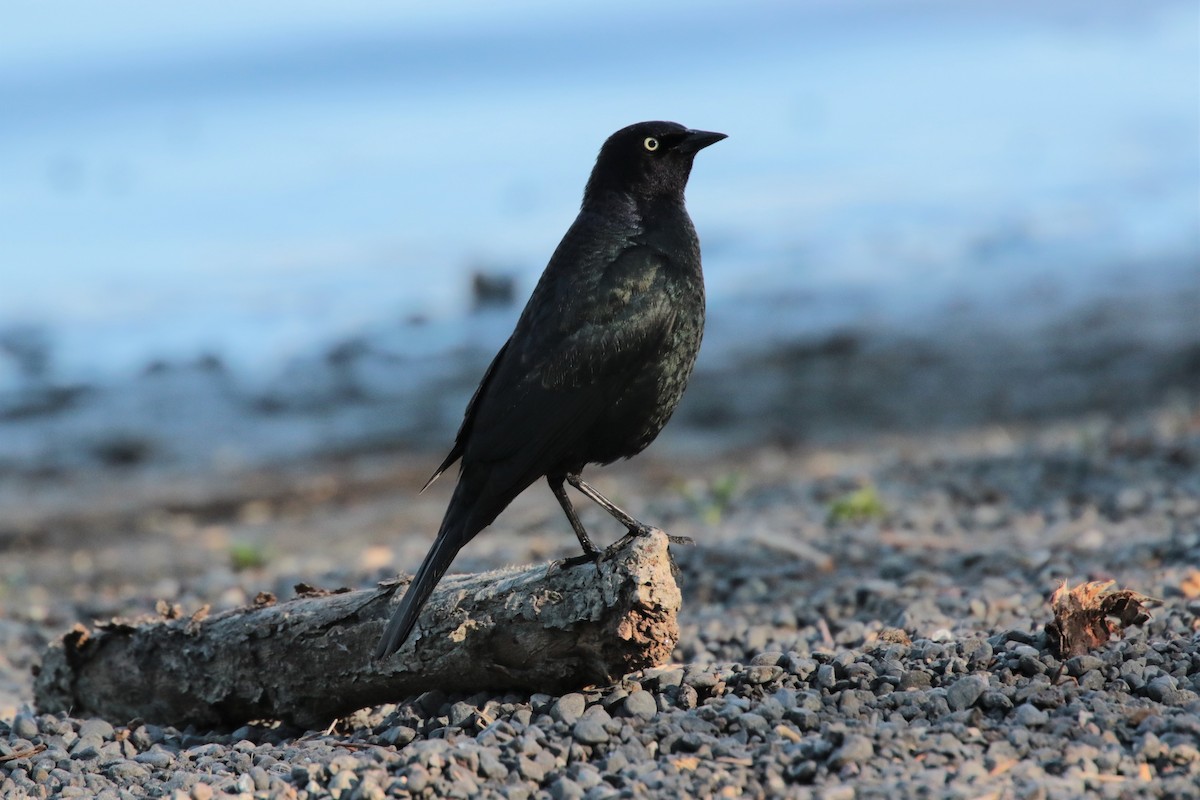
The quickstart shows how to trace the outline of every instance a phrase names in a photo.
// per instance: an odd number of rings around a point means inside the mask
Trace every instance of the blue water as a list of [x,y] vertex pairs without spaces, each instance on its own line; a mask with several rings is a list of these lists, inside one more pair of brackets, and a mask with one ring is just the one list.
[[[952,307],[1023,322],[1099,294],[1196,284],[1200,270],[1200,8],[1193,2],[1098,4],[1091,2],[753,2],[457,3],[431,8],[417,4],[256,2],[213,4],[78,1],[8,7],[0,35],[0,331],[35,331],[48,345],[50,379],[118,386],[154,359],[185,360],[212,352],[248,380],[268,383],[299,359],[352,335],[384,336],[399,355],[498,345],[517,309],[470,320],[469,275],[476,269],[513,274],[522,298],[573,216],[595,152],[610,131],[639,119],[666,118],[731,135],[699,157],[687,198],[704,246],[712,320],[704,357],[736,352],[749,338],[798,336],[851,324],[919,325]],[[14,390],[30,377],[0,350],[0,392]],[[1040,302],[1020,304],[1033,286]]]

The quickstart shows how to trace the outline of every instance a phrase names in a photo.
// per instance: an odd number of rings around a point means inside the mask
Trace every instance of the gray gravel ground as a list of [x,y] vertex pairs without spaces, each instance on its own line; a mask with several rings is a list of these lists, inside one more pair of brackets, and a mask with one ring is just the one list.
[[[450,797],[565,798],[666,797],[963,798],[1200,797],[1200,419],[1195,404],[1182,403],[1124,422],[1095,418],[1028,429],[979,429],[952,435],[877,439],[817,451],[761,447],[712,460],[647,458],[597,474],[600,485],[640,516],[699,543],[675,551],[685,598],[675,664],[629,676],[619,684],[563,695],[428,694],[356,713],[325,732],[262,726],[217,733],[35,714],[28,670],[47,639],[80,618],[151,611],[156,599],[219,608],[243,602],[262,588],[285,595],[297,580],[362,586],[419,561],[449,491],[414,497],[424,461],[354,463],[306,475],[248,479],[205,493],[179,487],[170,503],[154,492],[125,486],[131,503],[96,516],[26,514],[0,560],[0,797],[27,797]],[[1108,579],[1161,600],[1150,623],[1092,654],[1060,662],[1046,648],[1047,597],[1062,580]],[[572,538],[546,492],[522,499],[459,559],[463,570],[570,555]],[[606,522],[590,512],[584,520],[606,539]]]

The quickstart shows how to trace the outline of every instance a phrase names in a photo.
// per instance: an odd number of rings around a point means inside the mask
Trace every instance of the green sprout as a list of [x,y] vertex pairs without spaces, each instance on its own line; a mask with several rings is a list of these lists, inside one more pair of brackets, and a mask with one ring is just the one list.
[[679,490],[692,507],[694,513],[706,523],[711,524],[719,523],[736,499],[741,482],[741,475],[736,472],[730,472],[708,482],[699,493],[693,489],[691,485],[685,485]]
[[236,572],[252,569],[264,568],[267,563],[267,554],[261,546],[254,543],[244,542],[235,542],[229,547],[230,566]]
[[866,484],[859,488],[842,495],[832,501],[829,508],[828,522],[832,524],[841,523],[860,523],[868,521],[881,519],[887,515],[888,511],[872,484]]

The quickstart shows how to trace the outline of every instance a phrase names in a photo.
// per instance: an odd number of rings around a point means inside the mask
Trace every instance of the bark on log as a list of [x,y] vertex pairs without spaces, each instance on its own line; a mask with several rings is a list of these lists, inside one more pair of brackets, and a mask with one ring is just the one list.
[[42,712],[70,711],[74,716],[98,716],[120,725],[134,718],[181,727],[228,728],[259,720],[281,720],[311,730],[358,709],[433,689],[474,692],[484,689],[560,692],[613,680],[631,671],[666,663],[679,636],[676,615],[681,602],[665,533],[633,538],[594,565],[549,565],[446,577],[434,593],[408,643],[389,660],[374,662],[371,653],[402,592],[392,586],[266,603],[210,616],[105,623],[90,631],[80,625],[47,648],[35,684],[35,703]]

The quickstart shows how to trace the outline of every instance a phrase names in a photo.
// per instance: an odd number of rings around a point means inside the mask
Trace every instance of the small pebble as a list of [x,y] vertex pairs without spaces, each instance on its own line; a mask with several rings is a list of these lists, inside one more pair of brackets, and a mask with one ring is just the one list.
[[38,727],[36,719],[30,714],[22,712],[17,714],[14,719],[12,725],[13,734],[25,739],[31,740],[38,735]]
[[874,754],[874,745],[869,737],[858,735],[853,735],[847,737],[841,746],[834,750],[829,759],[830,767],[836,769],[848,764],[856,764],[869,760]]
[[946,692],[946,700],[951,710],[961,710],[972,707],[987,688],[987,680],[979,675],[967,675],[955,681]]
[[584,718],[575,723],[572,732],[573,738],[581,744],[590,745],[600,744],[608,741],[610,737],[608,732],[602,722],[593,718]]
[[1027,727],[1038,727],[1046,724],[1049,720],[1049,716],[1045,711],[1041,710],[1030,704],[1026,703],[1016,707],[1013,712],[1014,718],[1017,724]]
[[647,691],[641,690],[632,693],[623,700],[623,710],[630,716],[648,720],[654,717],[658,712],[658,706],[653,694]]
[[571,693],[561,696],[552,706],[550,712],[551,717],[557,721],[563,722],[568,725],[573,725],[583,714],[586,707],[586,698],[580,693]]

